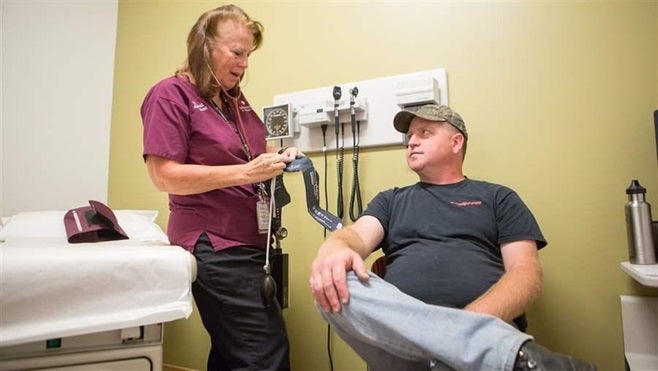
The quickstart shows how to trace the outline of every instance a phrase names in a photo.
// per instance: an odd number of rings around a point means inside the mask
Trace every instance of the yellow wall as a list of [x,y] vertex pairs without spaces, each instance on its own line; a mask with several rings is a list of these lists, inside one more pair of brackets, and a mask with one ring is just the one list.
[[[251,57],[245,92],[256,109],[272,103],[273,95],[335,84],[439,68],[447,68],[450,104],[464,116],[471,136],[465,170],[469,177],[506,184],[517,190],[536,215],[550,244],[540,255],[545,269],[545,294],[529,313],[530,331],[545,346],[595,361],[602,370],[623,370],[622,334],[619,294],[655,296],[658,291],[638,285],[620,270],[619,263],[628,259],[624,217],[625,189],[635,177],[648,189],[649,202],[658,206],[658,176],[651,114],[658,105],[658,7],[655,1],[551,3],[397,2],[271,2],[237,1],[252,17],[265,23],[265,45]],[[120,0],[112,125],[109,204],[117,208],[150,208],[162,210],[160,220],[165,226],[167,212],[166,197],[151,186],[141,159],[141,122],[138,111],[144,94],[154,82],[173,73],[184,57],[186,33],[201,12],[219,4],[213,1],[142,1]],[[281,243],[290,256],[290,307],[284,311],[291,339],[293,367],[298,370],[329,370],[326,348],[327,327],[314,311],[307,284],[309,265],[322,238],[322,229],[306,215],[301,175],[290,174],[284,179],[294,201],[282,211],[290,236]],[[415,176],[407,169],[402,148],[377,148],[363,151],[360,176],[364,200],[369,201],[378,190],[415,181]],[[189,319],[166,324],[165,362],[198,369],[204,369],[208,340],[196,313]],[[332,336],[334,370],[365,370],[364,364],[336,336]],[[329,189],[335,184],[333,156],[329,156]],[[319,169],[324,160],[318,155],[310,156]],[[351,179],[349,166],[344,179]]]

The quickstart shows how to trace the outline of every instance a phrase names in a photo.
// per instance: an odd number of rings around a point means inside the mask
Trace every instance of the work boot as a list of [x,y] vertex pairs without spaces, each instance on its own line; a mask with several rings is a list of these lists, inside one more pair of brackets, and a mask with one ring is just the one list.
[[514,371],[579,371],[597,371],[596,366],[588,362],[569,356],[555,353],[529,340],[521,346],[514,364]]

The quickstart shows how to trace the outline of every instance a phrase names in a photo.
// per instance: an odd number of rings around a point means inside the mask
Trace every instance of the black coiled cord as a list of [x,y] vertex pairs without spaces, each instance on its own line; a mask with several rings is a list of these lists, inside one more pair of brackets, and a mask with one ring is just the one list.
[[[353,222],[356,221],[363,211],[358,172],[359,150],[360,122],[356,121],[355,101],[358,94],[358,88],[356,87],[350,90],[350,107],[351,125],[353,141],[353,155],[352,159],[353,169],[353,179],[349,207],[350,218]],[[357,208],[356,213],[354,209],[355,205],[355,200]]]
[[[353,179],[351,193],[350,198],[349,211],[351,221],[356,221],[363,211],[363,208],[361,194],[359,180],[358,168],[359,160],[359,147],[358,138],[360,130],[360,124],[358,121],[356,124],[356,136],[353,132],[353,155],[352,159],[353,169]],[[356,202],[356,213],[355,210],[355,200]]]

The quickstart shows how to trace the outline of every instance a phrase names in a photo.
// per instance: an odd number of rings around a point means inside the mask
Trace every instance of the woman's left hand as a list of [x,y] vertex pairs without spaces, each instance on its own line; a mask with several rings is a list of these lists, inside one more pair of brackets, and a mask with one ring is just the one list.
[[285,147],[281,149],[280,148],[279,153],[283,155],[287,160],[286,162],[290,162],[295,159],[295,158],[304,156],[304,155],[298,148],[294,147]]

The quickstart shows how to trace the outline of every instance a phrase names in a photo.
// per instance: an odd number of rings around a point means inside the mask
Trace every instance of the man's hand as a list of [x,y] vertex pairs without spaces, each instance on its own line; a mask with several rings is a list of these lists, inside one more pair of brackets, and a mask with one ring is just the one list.
[[316,258],[311,266],[311,271],[309,283],[313,296],[315,300],[325,312],[339,312],[342,305],[348,303],[349,299],[349,294],[346,279],[346,272],[352,270],[363,280],[367,280],[369,278],[364,261],[358,253],[346,246],[341,241],[329,240],[322,245]]
[[348,303],[349,295],[346,277],[348,271],[353,271],[362,281],[367,281],[369,278],[364,260],[381,243],[385,231],[376,217],[365,215],[359,218],[355,223],[332,233],[320,247],[316,259],[312,262],[309,283],[314,299],[325,312],[339,312],[342,305]]

